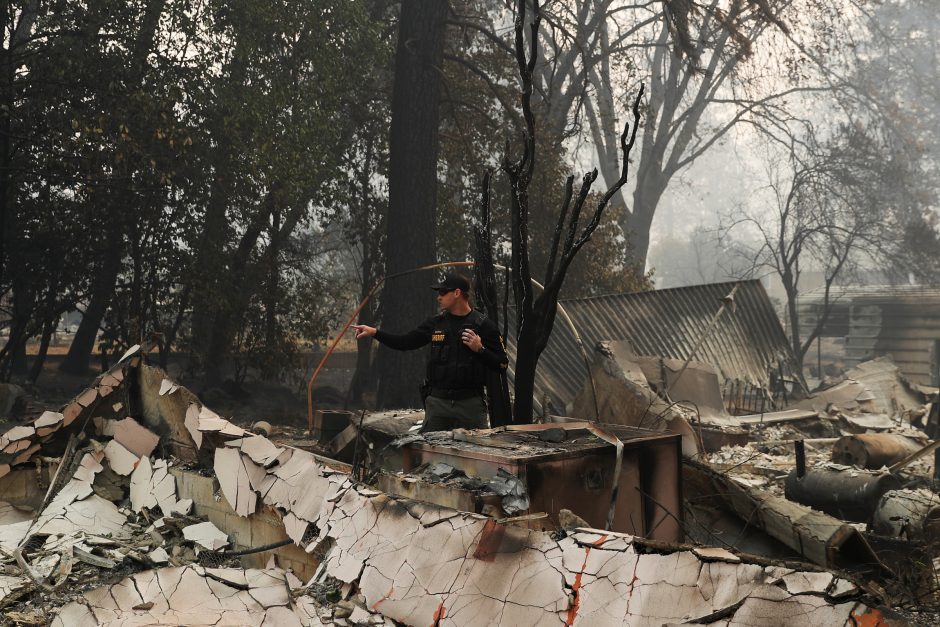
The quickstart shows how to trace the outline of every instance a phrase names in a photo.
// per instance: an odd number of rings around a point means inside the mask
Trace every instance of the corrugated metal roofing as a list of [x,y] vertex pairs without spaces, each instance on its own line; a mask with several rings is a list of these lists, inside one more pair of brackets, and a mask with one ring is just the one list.
[[[736,281],[677,288],[567,300],[561,302],[581,336],[589,357],[593,359],[594,346],[601,340],[627,340],[638,355],[665,357],[684,360],[688,358],[696,343],[705,333],[725,296],[730,293]],[[763,287],[758,280],[738,282],[735,312],[726,311],[698,350],[696,359],[714,365],[726,379],[745,382],[765,389],[770,387],[770,373],[780,367],[788,374],[799,372],[781,324]],[[557,408],[561,408],[571,402],[583,387],[587,377],[587,371],[573,334],[560,315],[556,320],[551,338],[539,361],[536,379],[537,400],[547,393]],[[515,344],[510,341],[509,350],[514,364]]]

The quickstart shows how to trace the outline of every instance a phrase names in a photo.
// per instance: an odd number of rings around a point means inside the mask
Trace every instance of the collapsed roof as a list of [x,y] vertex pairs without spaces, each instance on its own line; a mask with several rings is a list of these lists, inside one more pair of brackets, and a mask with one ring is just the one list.
[[[692,358],[715,366],[725,381],[738,382],[771,391],[773,372],[802,382],[801,371],[768,296],[758,279],[566,300],[560,303],[571,319],[589,354],[600,340],[628,341],[635,355],[687,360]],[[556,411],[564,411],[583,388],[587,378],[587,370],[575,336],[560,317],[556,321],[550,340],[540,359],[536,377],[537,398],[548,395]],[[715,320],[721,304],[736,286],[733,305]],[[511,342],[508,347],[513,363],[515,359],[515,346]],[[696,345],[701,339],[701,344],[693,356]]]

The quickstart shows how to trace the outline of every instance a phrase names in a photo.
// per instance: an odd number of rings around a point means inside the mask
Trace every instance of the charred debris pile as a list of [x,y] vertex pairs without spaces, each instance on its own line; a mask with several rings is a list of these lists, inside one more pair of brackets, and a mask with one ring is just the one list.
[[154,366],[137,347],[66,406],[9,429],[0,438],[0,612],[8,623],[72,625],[175,624],[453,624],[786,624],[797,614],[814,624],[909,624],[890,608],[932,605],[937,585],[933,559],[939,520],[928,431],[933,423],[927,391],[908,385],[884,359],[851,371],[845,379],[778,412],[739,417],[726,412],[706,364],[689,364],[698,385],[679,386],[683,403],[657,389],[652,359],[639,359],[614,342],[599,346],[594,367],[595,385],[572,402],[595,405],[594,420],[548,416],[543,424],[488,430],[419,434],[420,412],[317,413],[312,434],[255,434],[224,419]]

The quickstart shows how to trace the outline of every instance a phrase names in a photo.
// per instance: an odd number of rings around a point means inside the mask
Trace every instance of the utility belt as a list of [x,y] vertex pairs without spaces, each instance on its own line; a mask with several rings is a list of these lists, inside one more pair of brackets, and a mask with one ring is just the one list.
[[451,389],[431,387],[429,393],[430,396],[447,400],[462,400],[477,397],[484,398],[484,390],[481,388],[463,388]]

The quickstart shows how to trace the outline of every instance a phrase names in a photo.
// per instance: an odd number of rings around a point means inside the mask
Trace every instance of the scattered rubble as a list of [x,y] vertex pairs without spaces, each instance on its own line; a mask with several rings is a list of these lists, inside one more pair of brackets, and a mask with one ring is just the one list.
[[[818,625],[881,620],[884,615],[863,585],[837,573],[759,562],[728,547],[696,547],[572,525],[541,531],[547,519],[531,474],[498,469],[487,483],[497,498],[530,499],[499,508],[502,519],[391,495],[355,481],[344,465],[245,431],[203,406],[193,395],[132,353],[61,411],[62,419],[47,415],[8,436],[1,453],[10,473],[48,446],[64,451],[46,503],[34,514],[0,503],[0,563],[7,567],[0,582],[0,605],[29,617],[40,606],[43,620],[57,625],[150,623],[193,624],[559,624],[578,625],[683,623],[780,624],[796,614]],[[586,423],[558,423],[514,431],[454,433],[445,448],[467,452],[496,451],[501,459],[522,445],[538,452],[532,459],[583,459],[567,451],[588,451],[609,469],[642,469],[629,437]],[[806,558],[840,568],[861,555],[857,529],[837,522],[825,538],[808,511],[798,518],[773,518],[774,508],[758,489],[740,488],[760,508],[762,523],[784,535],[810,529],[790,544],[819,542]],[[304,581],[273,556],[265,568],[235,566],[237,558],[262,550],[313,566],[315,572]],[[219,487],[204,494],[191,486],[181,499],[179,478],[214,470]],[[633,504],[654,523],[648,534],[682,521],[680,509],[668,515],[652,504]],[[278,533],[266,543],[248,540],[241,529],[273,519]],[[670,447],[676,456],[658,463],[678,465],[679,436],[662,433],[633,440]],[[566,506],[567,520],[592,519],[582,499]],[[602,472],[597,486],[606,494],[600,511],[606,513],[612,485]],[[436,449],[414,440],[391,456]],[[210,521],[200,512],[215,511],[217,500],[231,511]],[[621,481],[628,503],[640,497]],[[560,478],[578,473],[560,474],[563,466],[545,466]],[[16,604],[29,597],[42,605]],[[229,562],[202,565],[202,558]],[[651,477],[635,485],[648,490]],[[121,382],[134,378],[136,391]]]

